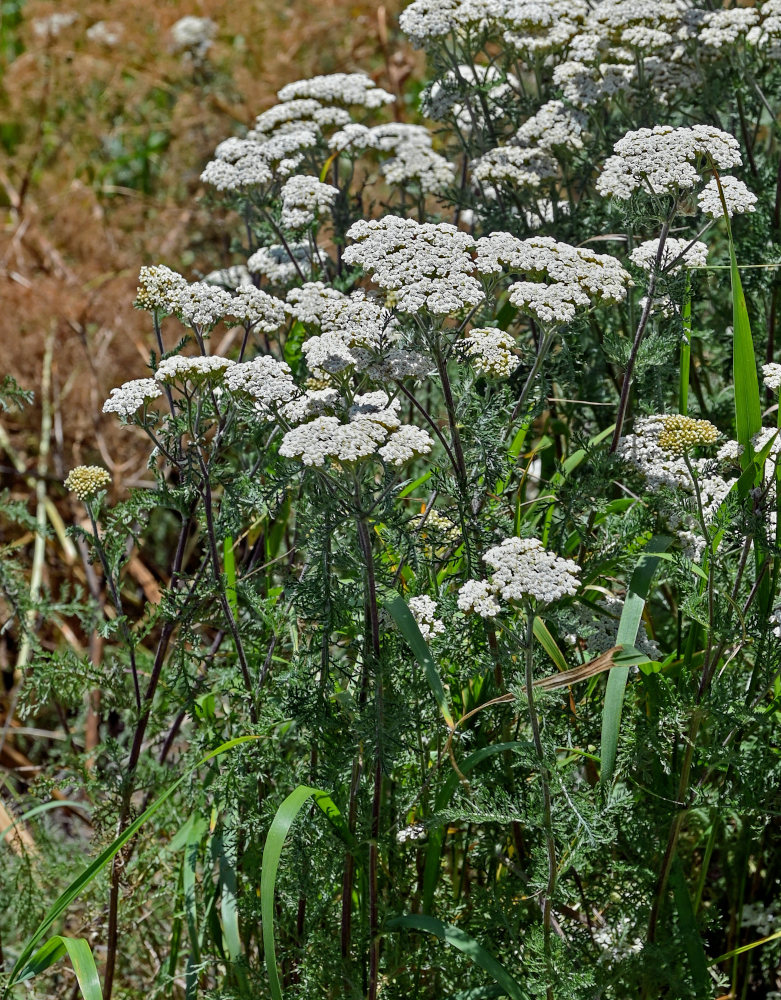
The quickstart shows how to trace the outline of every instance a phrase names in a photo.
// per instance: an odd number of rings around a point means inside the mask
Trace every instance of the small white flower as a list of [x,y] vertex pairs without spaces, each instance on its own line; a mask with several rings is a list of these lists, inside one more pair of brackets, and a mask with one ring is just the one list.
[[196,384],[221,381],[226,370],[235,364],[231,359],[219,356],[202,356],[192,357],[174,356],[162,360],[159,365],[155,374],[155,380],[163,384],[174,384],[178,382],[190,382]]
[[171,37],[172,45],[175,51],[182,51],[188,56],[198,61],[203,60],[212,44],[217,31],[217,26],[214,21],[208,18],[189,15],[179,19],[171,28]]
[[485,581],[469,580],[459,589],[457,603],[460,610],[466,613],[473,612],[484,618],[494,618],[502,611],[500,606],[489,583]]
[[[684,254],[679,261],[673,267],[669,269],[668,273],[677,273],[685,267],[704,267],[707,262],[708,246],[698,241],[690,245],[690,241],[668,237],[665,242],[662,253],[661,268],[666,270],[672,261]],[[659,239],[654,239],[642,243],[633,249],[630,255],[630,260],[635,264],[645,270],[649,271],[655,266],[659,245]]]
[[312,269],[311,251],[308,243],[288,243],[287,247],[280,245],[274,245],[258,249],[248,258],[247,265],[249,272],[265,277],[274,284],[284,285],[289,284],[299,278],[299,272],[303,273],[305,277],[311,275]]
[[303,98],[309,98],[328,103],[334,103],[349,106],[360,106],[369,109],[376,109],[395,100],[394,95],[378,87],[367,74],[359,73],[337,73],[305,79],[284,86],[277,94],[279,100],[285,102]]
[[296,175],[286,181],[281,191],[282,203],[281,221],[284,228],[295,230],[303,229],[315,222],[318,215],[329,212],[339,192],[335,187],[322,183],[314,176]]
[[777,392],[781,389],[781,364],[775,363],[770,363],[762,365],[763,379],[764,385],[772,391]]

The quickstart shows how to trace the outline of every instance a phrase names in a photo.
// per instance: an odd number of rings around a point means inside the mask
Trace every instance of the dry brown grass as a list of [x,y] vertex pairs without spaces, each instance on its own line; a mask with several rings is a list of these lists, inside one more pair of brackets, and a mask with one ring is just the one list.
[[[295,0],[282,5],[265,0],[137,0],[132,4],[77,0],[53,3],[28,0],[20,33],[25,51],[5,67],[0,86],[0,117],[21,131],[12,156],[0,158],[0,262],[2,371],[14,375],[24,387],[39,390],[45,337],[52,332],[55,339],[51,397],[55,416],[50,473],[59,479],[73,464],[98,462],[110,468],[120,489],[143,479],[143,463],[128,431],[99,413],[110,386],[142,374],[152,344],[147,317],[132,308],[139,265],[162,261],[192,276],[225,263],[230,234],[221,213],[213,214],[201,202],[200,169],[217,143],[274,101],[276,91],[288,81],[322,72],[369,70],[385,88],[397,88],[415,59],[393,31],[400,0],[381,5],[347,0]],[[169,49],[169,27],[185,13],[212,17],[220,32],[210,56],[211,73],[205,78]],[[147,158],[152,174],[145,191],[136,165],[133,185],[124,182],[116,151],[141,149],[155,131],[169,136],[165,149]],[[38,451],[39,402],[23,414],[3,418],[16,449],[31,467]],[[77,19],[54,39],[35,36],[32,21],[63,9],[77,12]],[[86,38],[86,28],[100,19],[122,24],[122,42],[111,48]]]

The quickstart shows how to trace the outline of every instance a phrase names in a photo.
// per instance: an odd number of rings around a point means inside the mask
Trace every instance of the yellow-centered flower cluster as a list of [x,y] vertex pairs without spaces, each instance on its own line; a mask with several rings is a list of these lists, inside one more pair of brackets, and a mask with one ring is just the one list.
[[692,418],[681,414],[666,416],[662,419],[663,429],[660,434],[658,440],[659,447],[668,452],[682,456],[696,446],[706,446],[715,444],[719,436],[719,431],[710,421]]
[[79,499],[83,501],[93,498],[102,489],[111,484],[111,477],[107,470],[98,466],[78,466],[71,471],[64,482],[65,487],[76,494]]

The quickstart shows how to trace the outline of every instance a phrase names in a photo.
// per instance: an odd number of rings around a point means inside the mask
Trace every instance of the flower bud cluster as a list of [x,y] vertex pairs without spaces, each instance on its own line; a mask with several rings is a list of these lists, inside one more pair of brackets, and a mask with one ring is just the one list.
[[84,501],[94,498],[102,490],[109,486],[111,482],[111,477],[107,470],[98,466],[77,466],[72,470],[64,481],[64,486],[75,494],[80,500]]

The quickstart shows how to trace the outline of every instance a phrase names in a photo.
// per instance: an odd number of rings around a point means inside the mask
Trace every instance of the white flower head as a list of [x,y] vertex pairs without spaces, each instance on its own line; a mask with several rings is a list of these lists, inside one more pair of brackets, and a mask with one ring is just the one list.
[[473,274],[474,265],[469,251],[474,245],[473,238],[449,224],[418,223],[411,219],[387,216],[382,219],[356,222],[346,234],[356,242],[344,251],[343,259],[347,264],[360,264],[383,290],[393,293],[396,306],[401,312],[415,312],[423,308],[437,315],[449,315],[479,304],[484,298],[482,287]]
[[311,275],[313,267],[309,243],[292,243],[288,242],[287,246],[275,245],[258,249],[248,259],[247,266],[250,273],[260,275],[276,285],[287,285],[299,278],[302,273],[306,278]]
[[[686,240],[668,237],[665,242],[662,253],[661,268],[669,273],[679,273],[683,268],[704,267],[707,262],[708,248],[706,244],[699,241],[692,243]],[[654,239],[642,243],[633,249],[630,255],[630,259],[633,263],[647,271],[651,271],[655,264],[659,247],[659,239]],[[674,266],[670,267],[673,261],[680,258]]]
[[[727,212],[730,218],[736,213],[741,214],[755,212],[758,198],[743,182],[731,176],[721,176],[720,180],[727,208]],[[700,210],[715,219],[724,217],[724,209],[719,192],[717,183],[714,176],[698,195],[698,202]]]
[[109,398],[105,402],[102,409],[103,413],[116,413],[121,417],[128,418],[135,414],[139,408],[161,396],[162,392],[157,381],[151,378],[145,378],[128,381],[119,387],[111,389]]
[[490,582],[495,593],[507,602],[521,602],[525,600],[532,600],[540,604],[549,604],[566,596],[576,594],[579,584],[580,568],[574,561],[562,558],[545,549],[538,539],[513,537],[488,550],[483,557],[483,561],[494,570]]
[[418,626],[422,636],[427,642],[445,632],[445,626],[443,621],[437,617],[437,604],[432,598],[426,595],[409,598],[408,604],[410,611]]
[[498,378],[508,377],[517,368],[519,361],[513,352],[516,345],[513,337],[504,331],[493,328],[475,328],[463,342],[466,346],[466,354],[476,370],[487,376]]
[[234,364],[226,369],[224,379],[225,388],[232,394],[252,400],[259,415],[265,417],[273,413],[276,408],[288,403],[298,394],[289,366],[285,363],[263,354],[250,361]]
[[304,175],[295,175],[286,181],[281,191],[282,203],[281,223],[283,227],[292,230],[304,229],[314,223],[319,215],[329,212],[338,194],[338,190],[331,185],[320,182],[316,177]]
[[287,317],[285,305],[282,301],[260,289],[256,288],[251,284],[244,284],[239,286],[231,301],[229,314],[237,320],[263,332],[270,333],[276,330],[285,323]]
[[172,27],[170,32],[172,45],[175,51],[181,51],[191,58],[197,61],[202,61],[211,47],[217,32],[217,25],[209,18],[189,15],[179,19]]
[[772,391],[778,393],[781,389],[781,364],[775,363],[770,363],[762,365],[763,379],[764,385]]
[[727,170],[741,163],[739,144],[734,137],[712,126],[697,125],[690,127],[657,126],[629,132],[614,144],[614,155],[608,158],[595,187],[600,194],[626,200],[638,191],[659,195],[674,194],[680,191],[694,188],[700,179],[700,170],[711,162],[720,170]]
[[222,381],[225,371],[236,363],[230,359],[219,356],[208,356],[186,357],[178,355],[161,360],[154,377],[157,382],[167,385],[179,383],[190,383],[196,385],[207,383],[218,383]]
[[349,106],[359,106],[369,109],[376,109],[395,100],[394,95],[377,86],[371,78],[364,73],[339,73],[317,76],[286,85],[277,94],[279,100],[285,102],[308,97],[325,103]]

